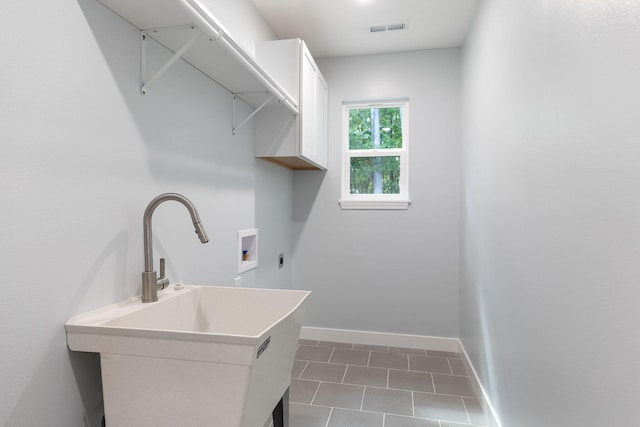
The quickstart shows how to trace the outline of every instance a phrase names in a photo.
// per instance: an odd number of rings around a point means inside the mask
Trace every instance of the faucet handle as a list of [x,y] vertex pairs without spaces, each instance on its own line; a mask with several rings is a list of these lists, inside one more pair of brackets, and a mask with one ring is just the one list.
[[160,278],[164,278],[165,276],[165,258],[160,258],[159,262],[160,266]]
[[160,271],[159,276],[156,283],[157,283],[157,289],[165,289],[169,284],[169,280],[165,275],[165,258],[160,258]]

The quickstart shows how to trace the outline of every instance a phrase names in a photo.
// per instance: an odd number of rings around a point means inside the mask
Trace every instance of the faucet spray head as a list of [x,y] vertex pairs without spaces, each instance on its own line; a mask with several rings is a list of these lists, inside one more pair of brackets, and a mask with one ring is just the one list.
[[203,226],[200,222],[196,222],[195,224],[194,222],[195,231],[198,236],[200,240],[203,244],[208,242],[209,240],[206,232]]

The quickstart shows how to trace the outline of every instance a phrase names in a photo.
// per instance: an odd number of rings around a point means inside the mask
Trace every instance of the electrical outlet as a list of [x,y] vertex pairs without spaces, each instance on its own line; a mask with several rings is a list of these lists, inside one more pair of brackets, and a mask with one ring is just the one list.
[[280,269],[284,267],[284,254],[279,254],[279,263],[278,265]]

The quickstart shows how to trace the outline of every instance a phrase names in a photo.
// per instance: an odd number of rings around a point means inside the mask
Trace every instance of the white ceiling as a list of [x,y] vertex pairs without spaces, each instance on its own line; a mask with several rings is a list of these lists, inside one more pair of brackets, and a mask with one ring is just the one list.
[[[343,56],[460,46],[464,41],[473,17],[476,5],[479,0],[251,0],[279,38],[301,38],[306,42],[315,57]],[[372,33],[368,30],[371,25],[398,23],[403,22],[408,23],[407,30]]]

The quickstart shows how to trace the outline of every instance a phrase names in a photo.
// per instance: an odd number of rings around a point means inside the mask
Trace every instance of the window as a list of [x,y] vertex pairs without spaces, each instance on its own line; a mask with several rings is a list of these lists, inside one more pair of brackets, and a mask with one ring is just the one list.
[[351,103],[343,105],[343,144],[344,148],[341,209],[407,209],[409,204],[408,187],[408,100],[370,103]]

